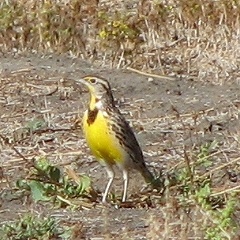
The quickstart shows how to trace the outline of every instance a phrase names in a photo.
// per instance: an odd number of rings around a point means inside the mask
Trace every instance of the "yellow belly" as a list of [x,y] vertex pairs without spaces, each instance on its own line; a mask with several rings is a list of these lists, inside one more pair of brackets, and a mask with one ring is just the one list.
[[90,124],[87,123],[87,111],[84,115],[83,122],[83,128],[86,140],[93,154],[100,162],[112,165],[116,164],[120,164],[123,163],[124,159],[125,153],[118,141],[116,139],[114,135],[109,131],[109,127],[107,126],[107,122],[101,111],[99,111],[95,120],[94,123]]

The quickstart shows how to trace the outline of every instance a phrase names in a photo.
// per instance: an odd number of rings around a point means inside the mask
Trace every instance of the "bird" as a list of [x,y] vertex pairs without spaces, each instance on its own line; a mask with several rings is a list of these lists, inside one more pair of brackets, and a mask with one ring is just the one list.
[[147,183],[151,184],[153,188],[159,189],[160,183],[148,169],[144,160],[143,153],[132,129],[129,124],[121,113],[119,109],[115,104],[110,84],[105,78],[94,76],[86,76],[75,80],[78,85],[82,84],[87,87],[90,94],[90,99],[88,107],[83,116],[82,121],[82,128],[87,143],[92,153],[101,165],[105,166],[107,174],[109,179],[102,198],[102,203],[107,203],[107,197],[115,176],[114,168],[115,164],[122,172],[123,180],[123,187],[122,202],[126,202],[127,198],[127,192],[129,181],[129,173],[132,168],[139,171]]

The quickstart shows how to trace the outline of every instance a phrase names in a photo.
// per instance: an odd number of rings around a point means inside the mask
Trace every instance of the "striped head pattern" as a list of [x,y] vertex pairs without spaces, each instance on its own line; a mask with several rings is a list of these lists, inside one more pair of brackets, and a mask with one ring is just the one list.
[[82,78],[75,81],[78,83],[81,83],[87,86],[88,90],[89,90],[91,98],[89,107],[91,111],[97,108],[99,110],[106,108],[109,106],[114,106],[114,101],[111,88],[109,82],[105,79],[95,76],[86,76]]

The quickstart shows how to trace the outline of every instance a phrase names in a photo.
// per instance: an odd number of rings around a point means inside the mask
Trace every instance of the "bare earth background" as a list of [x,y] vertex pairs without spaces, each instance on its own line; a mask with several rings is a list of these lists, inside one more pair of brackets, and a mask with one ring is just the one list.
[[[230,0],[203,1],[193,0],[161,1],[141,0],[137,1],[105,0],[50,0],[46,1],[18,0],[1,0],[0,5],[0,226],[21,220],[26,212],[41,218],[48,216],[59,221],[57,225],[73,227],[72,239],[155,239],[204,239],[211,240],[240,239],[240,166],[239,162],[240,136],[240,57],[239,28],[240,6],[238,1]],[[105,171],[91,155],[85,143],[79,123],[88,102],[88,94],[85,89],[75,85],[74,80],[88,74],[92,74],[104,77],[110,81],[117,104],[134,130],[141,146],[148,166],[157,176],[161,171],[166,184],[165,192],[161,194],[143,189],[144,181],[138,173],[132,172],[128,197],[129,202],[124,205],[118,203],[105,207],[100,203],[101,195],[107,181]],[[76,210],[55,206],[51,203],[34,202],[32,195],[16,195],[16,180],[29,178],[30,162],[43,156],[53,164],[60,167],[66,177],[69,173],[66,168],[72,167],[76,174],[89,174],[95,189],[100,193],[94,201],[84,202],[88,207]],[[119,172],[113,186],[111,199],[121,199],[122,179]]]
[[[86,62],[78,59],[73,59],[65,55],[31,55],[14,57],[10,56],[1,57],[1,85],[0,106],[1,118],[0,127],[2,135],[7,136],[17,149],[27,158],[44,155],[57,165],[72,165],[77,173],[87,173],[92,177],[94,186],[102,191],[106,183],[105,170],[97,164],[89,154],[80,129],[71,129],[77,117],[82,115],[88,100],[88,94],[66,78],[78,78],[87,74],[95,74],[109,79],[121,110],[134,128],[143,150],[149,167],[157,169],[169,169],[180,162],[183,157],[183,146],[190,150],[204,143],[215,140],[219,142],[222,150],[227,152],[228,156],[219,153],[218,161],[220,159],[225,163],[231,159],[239,156],[234,137],[239,138],[239,129],[240,85],[233,83],[220,86],[184,79],[165,79],[151,78],[126,70],[120,70],[97,68]],[[2,196],[0,217],[1,221],[13,220],[19,215],[30,210],[39,214],[51,214],[56,217],[71,222],[78,223],[82,230],[83,238],[100,239],[112,238],[117,239],[125,239],[129,237],[136,239],[148,239],[147,235],[162,228],[161,224],[164,222],[164,207],[132,209],[125,208],[119,209],[98,207],[88,210],[79,211],[55,210],[39,204],[24,202],[20,199],[10,201]],[[25,163],[8,145],[3,144],[1,148],[1,164],[3,171],[3,180],[1,184],[3,189],[8,189],[17,179],[26,174]],[[43,119],[51,129],[69,129],[53,133],[47,132],[26,137],[16,134],[17,130],[25,126],[34,119]],[[143,181],[137,173],[131,176],[129,195],[130,200],[134,198],[134,194],[139,193],[143,185]],[[233,186],[239,185],[239,180],[233,183],[223,174],[218,187]],[[114,186],[117,194],[121,195],[122,183],[120,175]],[[175,228],[182,223],[176,219]],[[157,230],[153,227],[157,220]],[[193,239],[201,239],[200,236]],[[219,161],[213,165],[217,166]],[[156,218],[154,223],[152,218]],[[53,91],[58,87],[57,91]]]

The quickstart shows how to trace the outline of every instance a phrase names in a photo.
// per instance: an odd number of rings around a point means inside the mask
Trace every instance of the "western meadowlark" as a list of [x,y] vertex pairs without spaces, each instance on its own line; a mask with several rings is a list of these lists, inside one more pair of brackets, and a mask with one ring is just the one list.
[[88,109],[85,112],[83,118],[83,130],[87,142],[93,154],[101,164],[105,166],[106,168],[109,179],[101,202],[106,202],[107,196],[115,175],[113,168],[114,164],[122,171],[123,175],[124,185],[122,200],[125,203],[127,196],[127,191],[129,179],[129,169],[137,169],[142,175],[147,183],[151,184],[156,188],[157,182],[152,174],[147,167],[144,160],[142,151],[131,128],[123,116],[115,105],[110,85],[107,80],[94,76],[86,76],[81,79],[75,81],[86,85],[90,93],[90,101]]

